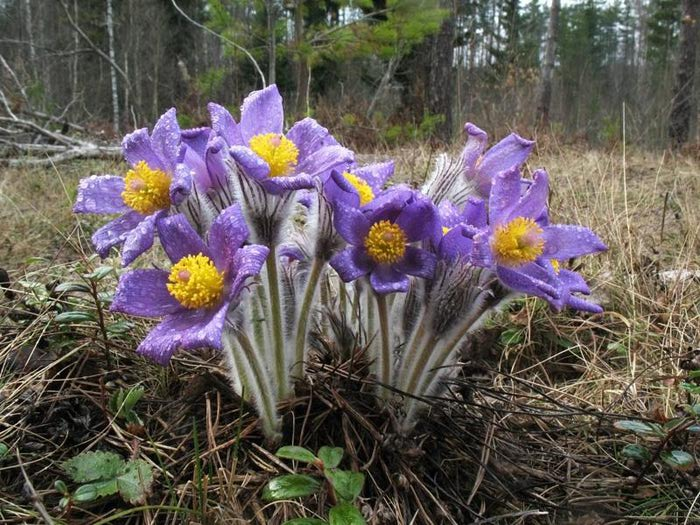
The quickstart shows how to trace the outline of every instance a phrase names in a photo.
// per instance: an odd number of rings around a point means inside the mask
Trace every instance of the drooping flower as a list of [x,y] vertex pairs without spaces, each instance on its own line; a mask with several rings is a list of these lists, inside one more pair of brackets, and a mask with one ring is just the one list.
[[534,141],[528,140],[516,134],[512,133],[493,146],[484,153],[488,140],[488,134],[472,123],[466,123],[464,129],[467,134],[467,142],[461,156],[465,179],[475,184],[478,195],[484,198],[488,198],[493,180],[498,173],[521,167],[528,157],[535,145]]
[[98,253],[103,258],[107,256],[111,248],[123,243],[122,264],[126,266],[153,244],[156,221],[166,215],[171,206],[180,204],[188,195],[191,185],[191,177],[188,168],[180,163],[181,141],[180,130],[175,115],[175,109],[170,109],[159,119],[150,137],[145,127],[125,136],[122,145],[124,156],[131,168],[124,177],[112,175],[92,176],[82,180],[78,188],[78,194],[74,208],[75,213],[123,214],[118,218],[97,230],[91,239]]
[[403,187],[397,187],[381,194],[361,210],[338,202],[334,211],[334,223],[338,232],[350,245],[333,257],[329,262],[344,282],[349,282],[368,274],[371,286],[378,293],[407,292],[409,285],[408,275],[427,278],[433,277],[436,261],[435,255],[413,244],[423,241],[434,241],[439,235],[439,220],[436,208],[429,199],[410,189]]
[[205,347],[218,349],[222,347],[222,333],[229,310],[237,304],[240,295],[250,278],[258,274],[269,252],[268,248],[257,245],[242,246],[248,236],[248,229],[238,205],[233,205],[222,212],[212,224],[206,244],[197,234],[182,214],[161,219],[157,226],[161,242],[172,264],[170,271],[158,269],[136,269],[121,275],[111,310],[144,317],[166,317],[147,336],[136,351],[163,365],[167,364],[174,353],[180,349],[191,350]]
[[[563,295],[573,291],[584,291],[580,283],[572,281],[570,285],[568,272],[561,279],[550,261],[558,261],[606,250],[606,245],[590,230],[582,226],[568,225],[551,225],[547,223],[546,204],[548,193],[548,175],[543,169],[534,172],[532,184],[523,194],[519,169],[514,168],[496,175],[489,200],[489,225],[474,236],[473,260],[475,264],[495,269],[497,276],[504,285],[514,290],[545,298],[556,308],[561,308],[567,300]],[[574,300],[565,304],[575,304]]]
[[435,250],[440,260],[452,261],[457,257],[467,260],[471,257],[473,245],[472,238],[487,225],[487,218],[486,207],[483,200],[475,197],[469,197],[461,212],[451,202],[446,200],[440,203],[438,209],[441,225],[441,236]]
[[272,85],[264,89],[252,92],[243,102],[240,123],[236,123],[226,109],[213,103],[209,105],[213,130],[229,144],[231,154],[246,175],[262,185],[268,193],[279,194],[292,190],[313,188],[313,177],[326,176],[334,168],[342,169],[353,161],[354,156],[351,151],[339,145],[326,128],[319,125],[314,119],[306,118],[296,123],[287,133],[283,134],[284,116],[281,97],[276,86]]
[[353,207],[361,207],[370,203],[382,190],[387,180],[394,174],[394,161],[351,167],[344,171],[333,170],[324,182],[323,192],[331,203],[338,201]]

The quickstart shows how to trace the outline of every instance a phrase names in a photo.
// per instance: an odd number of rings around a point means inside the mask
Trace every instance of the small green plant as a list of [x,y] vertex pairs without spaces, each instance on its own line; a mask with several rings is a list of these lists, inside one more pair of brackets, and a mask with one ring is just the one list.
[[93,501],[97,499],[119,493],[124,500],[132,504],[143,503],[150,492],[153,479],[152,467],[145,460],[135,459],[126,461],[116,453],[102,451],[93,451],[79,454],[65,462],[62,467],[73,482],[80,484],[72,494],[63,480],[57,480],[54,485],[55,489],[63,495],[59,505],[64,508],[68,507],[76,503],[84,503]]
[[109,401],[108,407],[110,411],[116,419],[123,419],[127,424],[140,425],[144,424],[134,409],[135,406],[144,394],[144,387],[135,387],[127,390],[121,388],[113,394]]
[[356,506],[356,501],[362,490],[365,477],[363,473],[343,470],[337,468],[342,460],[344,453],[343,448],[322,446],[316,454],[303,447],[295,446],[286,446],[278,449],[276,456],[305,463],[312,469],[311,474],[298,473],[279,476],[270,480],[263,492],[263,500],[274,501],[307,496],[317,493],[325,485],[328,489],[328,498],[332,505],[327,520],[315,518],[298,518],[287,521],[284,525],[359,525],[367,523]]

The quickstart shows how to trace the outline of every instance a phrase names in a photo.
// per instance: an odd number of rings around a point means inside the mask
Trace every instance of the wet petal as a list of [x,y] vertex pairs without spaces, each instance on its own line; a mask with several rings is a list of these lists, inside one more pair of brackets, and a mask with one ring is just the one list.
[[241,134],[240,127],[233,118],[228,110],[222,106],[214,103],[208,103],[208,109],[210,114],[210,118],[213,130],[225,140],[228,146],[241,145],[245,144]]
[[520,167],[526,161],[536,142],[525,139],[514,133],[512,133],[488,150],[484,155],[477,169],[480,182],[480,188],[488,189],[488,183],[500,172]]
[[171,108],[160,117],[153,130],[151,137],[151,145],[153,150],[160,159],[167,172],[172,172],[179,158],[181,143],[181,134],[179,125],[176,118],[176,112],[175,108]]
[[462,214],[462,222],[476,228],[483,228],[487,226],[487,214],[485,201],[481,199],[473,197],[469,197],[464,207]]
[[437,244],[442,234],[440,222],[437,210],[433,204],[427,199],[418,197],[416,200],[410,203],[400,212],[395,221],[406,234],[409,243],[422,240],[430,240]]
[[358,246],[362,246],[372,224],[359,209],[347,206],[339,202],[335,204],[334,213],[334,225],[338,233],[349,243]]
[[164,366],[168,364],[173,354],[180,349],[191,350],[202,348],[222,349],[221,339],[226,315],[230,304],[226,302],[218,309],[208,310],[185,310],[169,316],[152,330],[138,347],[137,352]]
[[465,234],[465,228],[459,224],[445,234],[440,241],[438,249],[439,257],[444,260],[451,260],[458,256],[468,260],[472,256],[473,246],[473,240]]
[[110,310],[137,316],[148,317],[159,317],[175,313],[183,308],[179,303],[167,290],[168,272],[156,269],[137,269],[124,273],[120,278]]
[[78,189],[76,201],[73,210],[76,213],[98,213],[102,214],[121,213],[131,210],[125,203],[121,195],[125,188],[124,178],[112,175],[98,176],[94,175],[81,180]]
[[334,203],[339,202],[351,207],[356,208],[360,207],[360,198],[357,191],[339,171],[333,170],[328,178],[323,184],[323,193],[330,203]]
[[249,148],[241,146],[235,146],[230,148],[230,152],[235,161],[246,175],[256,180],[261,181],[267,179],[270,172],[269,165]]
[[252,92],[244,101],[241,110],[241,115],[240,130],[244,143],[248,144],[252,137],[259,134],[272,133],[282,134],[284,120],[282,100],[276,85],[273,84],[262,90]]
[[192,170],[187,166],[181,163],[178,163],[175,168],[172,176],[172,180],[170,185],[169,192],[171,203],[176,206],[182,203],[191,192],[192,188]]
[[482,154],[488,142],[488,134],[474,124],[467,122],[464,127],[464,130],[467,135],[467,141],[462,152],[462,162],[466,170],[466,177],[473,178],[476,172],[475,169],[477,161]]
[[356,247],[347,247],[332,257],[329,263],[344,282],[350,282],[369,273],[373,265],[373,263],[363,249]]
[[546,210],[549,191],[548,176],[545,170],[537,170],[533,175],[533,181],[525,191],[517,204],[511,212],[509,219],[519,216],[535,220],[539,218]]
[[165,210],[151,215],[145,216],[141,222],[126,236],[122,252],[122,266],[127,266],[132,262],[140,255],[152,246],[154,238],[155,224],[159,218],[166,214]]
[[313,177],[305,174],[300,174],[298,175],[283,177],[269,177],[261,181],[261,183],[266,190],[271,193],[277,195],[289,191],[314,188],[315,184]]
[[494,177],[489,199],[489,221],[492,227],[507,221],[509,217],[509,213],[517,203],[520,197],[520,172],[517,167],[512,169],[499,173]]
[[193,151],[202,158],[204,158],[206,148],[212,134],[212,129],[208,127],[200,127],[198,128],[194,128],[183,130],[181,132],[182,145],[187,149]]
[[328,130],[322,126],[315,120],[311,118],[306,118],[293,125],[286,135],[287,138],[292,141],[299,151],[299,162],[302,162],[309,156],[325,146],[326,140],[329,134]]
[[409,287],[409,278],[392,267],[387,265],[379,265],[375,267],[370,276],[370,283],[375,292],[381,294],[385,294],[399,292],[407,292]]
[[543,256],[549,259],[554,259],[563,260],[603,251],[607,250],[607,246],[602,242],[598,236],[589,229],[581,226],[569,225],[552,225],[544,228],[543,236],[545,243]]
[[161,244],[172,263],[176,263],[186,256],[191,255],[203,254],[210,257],[210,252],[204,242],[187,220],[183,214],[179,214],[163,218],[157,222],[158,233]]
[[419,277],[428,279],[433,277],[435,270],[437,259],[434,254],[422,249],[412,246],[408,246],[402,260],[395,264],[395,268],[400,272]]
[[550,277],[546,275],[542,275],[543,270],[539,266],[540,270],[532,270],[537,265],[533,263],[522,268],[516,269],[499,266],[495,269],[498,277],[504,285],[516,291],[535,296],[551,301],[558,299],[560,294],[558,290],[548,282],[539,277]]
[[317,150],[301,161],[296,169],[296,173],[302,173],[326,179],[332,170],[336,169],[340,171],[346,171],[349,166],[354,160],[354,152],[341,146],[327,146]]
[[261,245],[247,245],[236,251],[230,266],[230,273],[234,276],[228,292],[228,299],[233,300],[237,297],[250,278],[259,274],[269,254],[269,248]]
[[383,188],[387,181],[394,173],[394,161],[393,160],[385,162],[373,164],[361,167],[351,168],[350,172],[355,175],[360,177],[368,183],[375,193],[378,193]]
[[125,160],[133,167],[140,161],[144,161],[153,169],[167,170],[167,168],[152,148],[151,141],[147,128],[142,128],[126,135],[122,141],[122,148]]
[[103,258],[107,257],[111,248],[124,242],[131,231],[137,227],[140,222],[144,219],[144,216],[134,211],[131,211],[114,220],[103,226],[94,233],[91,240],[98,254]]
[[249,231],[245,220],[238,204],[235,204],[223,210],[214,221],[209,232],[208,239],[208,244],[216,267],[220,270],[228,270],[234,259],[235,254],[247,239],[249,235]]

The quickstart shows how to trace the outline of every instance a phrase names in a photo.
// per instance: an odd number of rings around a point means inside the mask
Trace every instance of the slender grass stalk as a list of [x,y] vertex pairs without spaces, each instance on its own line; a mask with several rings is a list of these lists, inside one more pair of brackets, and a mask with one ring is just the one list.
[[391,348],[391,342],[386,295],[375,293],[377,307],[379,319],[381,344],[380,351],[377,355],[376,364],[377,377],[381,385],[378,385],[380,398],[386,398],[389,392],[388,387],[391,383],[391,376],[393,368],[393,362]]
[[279,278],[277,264],[276,246],[273,243],[269,248],[269,254],[266,261],[266,270],[268,282],[269,304],[271,315],[274,351],[273,355],[275,376],[279,399],[284,399],[288,394],[288,381],[284,343],[284,336],[282,320],[281,303],[281,298],[279,286]]
[[320,258],[314,257],[301,306],[298,313],[298,320],[296,332],[294,362],[291,375],[293,377],[302,378],[304,371],[305,349],[308,332],[308,323],[311,312],[311,308],[322,272],[324,263]]

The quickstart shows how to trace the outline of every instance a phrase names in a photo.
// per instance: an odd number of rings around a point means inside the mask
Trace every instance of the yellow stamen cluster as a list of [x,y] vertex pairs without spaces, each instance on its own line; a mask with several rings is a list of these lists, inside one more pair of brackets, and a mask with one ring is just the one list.
[[172,267],[168,280],[167,289],[172,296],[185,307],[189,309],[207,308],[215,305],[220,302],[223,294],[224,286],[223,274],[219,272],[210,258],[201,254],[190,255],[183,258]]
[[372,225],[364,241],[364,244],[368,254],[374,261],[380,264],[390,264],[400,261],[404,256],[406,249],[407,238],[405,232],[397,225],[387,220],[383,220],[377,222]]
[[125,177],[125,188],[121,195],[125,204],[141,214],[148,215],[160,210],[168,208],[170,204],[169,190],[172,177],[160,169],[151,169],[145,161],[140,161],[132,169],[128,171]]
[[559,260],[555,259],[550,259],[550,263],[552,266],[556,274],[559,274],[561,266],[561,264]]
[[497,227],[491,245],[498,263],[504,266],[516,267],[533,261],[543,253],[544,241],[541,236],[544,231],[532,219],[518,217],[505,224]]
[[270,171],[269,176],[274,177],[285,176],[289,175],[297,164],[299,151],[295,144],[290,140],[282,135],[274,133],[254,135],[249,141],[249,145],[252,150],[269,165]]
[[442,232],[443,236],[447,234],[451,229],[451,228],[446,226],[442,226]]
[[348,172],[344,172],[343,176],[353,187],[358,193],[360,200],[360,206],[364,206],[373,200],[375,196],[371,186],[366,181],[359,177]]

